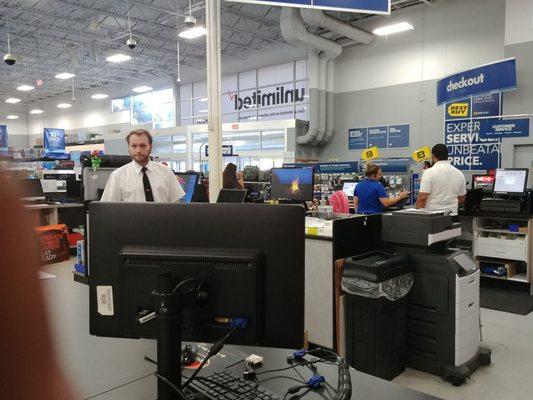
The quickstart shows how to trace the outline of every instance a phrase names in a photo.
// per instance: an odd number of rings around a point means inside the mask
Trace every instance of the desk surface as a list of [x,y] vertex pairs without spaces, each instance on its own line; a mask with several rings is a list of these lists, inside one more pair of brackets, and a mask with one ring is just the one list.
[[[114,400],[122,399],[135,400],[154,400],[156,392],[156,380],[152,374],[155,370],[155,365],[144,360],[144,355],[156,356],[155,342],[151,340],[138,340],[102,338],[89,335],[88,287],[59,276],[52,279],[41,280],[48,306],[53,332],[54,345],[58,352],[63,369],[78,394],[77,399]],[[433,400],[437,398],[351,369],[353,390],[352,399],[395,400]],[[228,365],[247,356],[252,352],[263,355],[265,359],[264,370],[286,365],[285,359],[291,350],[263,348],[251,348],[243,346],[226,346],[222,354],[217,356],[203,373],[208,373]],[[265,380],[262,385],[275,391],[280,392],[293,385],[295,381],[286,378]],[[335,389],[336,385],[337,367],[320,364],[319,371]],[[312,394],[303,399],[323,399],[325,395]],[[236,373],[242,371],[243,363],[234,366]],[[302,369],[302,374],[310,375],[310,371]],[[292,372],[293,377],[299,377],[296,373]],[[272,373],[269,377],[279,375]]]

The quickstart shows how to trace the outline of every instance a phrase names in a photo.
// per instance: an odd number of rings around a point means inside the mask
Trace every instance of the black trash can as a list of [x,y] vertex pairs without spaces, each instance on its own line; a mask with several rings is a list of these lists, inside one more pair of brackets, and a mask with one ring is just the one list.
[[351,366],[360,371],[385,379],[390,380],[402,373],[405,368],[407,296],[413,282],[412,270],[408,255],[376,251],[345,259],[342,286],[345,297],[345,319],[346,359]]

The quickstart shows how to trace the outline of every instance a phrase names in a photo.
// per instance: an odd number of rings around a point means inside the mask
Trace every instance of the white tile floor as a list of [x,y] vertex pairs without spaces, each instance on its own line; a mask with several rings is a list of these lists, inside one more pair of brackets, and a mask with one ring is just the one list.
[[[533,399],[533,313],[527,316],[523,316],[485,309],[481,309],[483,327],[484,345],[492,350],[492,365],[479,368],[462,387],[455,387],[436,376],[414,370],[408,369],[393,382],[445,399],[454,400],[476,399],[489,400],[518,400]],[[72,261],[43,267],[42,270],[59,276],[71,278]]]

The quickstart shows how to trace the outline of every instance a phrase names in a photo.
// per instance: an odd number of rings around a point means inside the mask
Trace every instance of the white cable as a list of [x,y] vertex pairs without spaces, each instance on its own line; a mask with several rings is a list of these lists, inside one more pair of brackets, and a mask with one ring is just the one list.
[[127,14],[128,26],[130,39],[132,39],[131,22],[130,17],[130,13],[129,0],[126,0],[127,6]]

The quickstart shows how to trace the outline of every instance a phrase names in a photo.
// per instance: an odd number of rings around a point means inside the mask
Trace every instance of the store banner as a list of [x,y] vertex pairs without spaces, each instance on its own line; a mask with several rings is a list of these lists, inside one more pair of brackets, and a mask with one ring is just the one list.
[[8,137],[7,126],[5,125],[0,125],[0,149],[7,149],[8,145]]
[[65,148],[65,130],[56,128],[44,128],[44,147],[45,153],[64,152]]
[[330,162],[328,163],[320,163],[316,164],[315,169],[315,173],[321,173],[342,174],[347,174],[356,173],[358,170],[358,162]]
[[387,142],[388,144],[387,138],[388,126],[380,126],[376,127],[368,127],[368,147],[387,148]]
[[229,0],[236,2],[254,4],[279,6],[303,8],[308,8],[330,10],[362,13],[379,14],[390,14],[391,10],[391,0],[268,0],[264,1],[260,0]]
[[516,62],[515,58],[511,58],[489,64],[451,75],[442,79],[437,82],[437,105],[491,92],[499,92],[516,89],[517,85],[516,74]]
[[407,123],[403,125],[392,125],[388,127],[388,148],[405,148],[409,147],[409,133],[410,127]]
[[349,142],[348,144],[349,150],[361,150],[367,148],[368,136],[368,132],[367,128],[354,128],[349,130],[348,138]]
[[500,113],[502,97],[500,93],[492,93],[484,95],[475,96],[471,99],[472,105],[472,117],[474,118],[492,116],[496,116]]
[[529,137],[529,121],[528,117],[523,119],[510,119],[506,120],[494,119],[485,119],[480,121],[479,138],[487,139],[517,137]]

